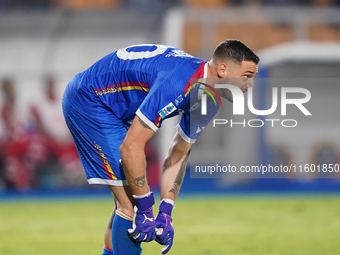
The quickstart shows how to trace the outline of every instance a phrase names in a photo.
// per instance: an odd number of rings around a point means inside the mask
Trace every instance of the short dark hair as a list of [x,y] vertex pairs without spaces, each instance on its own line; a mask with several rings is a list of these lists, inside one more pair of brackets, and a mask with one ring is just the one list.
[[227,39],[219,44],[216,48],[213,54],[213,59],[216,60],[231,60],[237,63],[241,63],[243,61],[251,61],[257,64],[259,63],[260,59],[251,49],[240,41],[239,40],[231,39]]

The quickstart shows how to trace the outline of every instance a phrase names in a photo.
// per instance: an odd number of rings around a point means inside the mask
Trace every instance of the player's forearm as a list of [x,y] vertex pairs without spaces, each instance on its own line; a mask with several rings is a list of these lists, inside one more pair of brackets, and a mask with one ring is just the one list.
[[191,150],[189,150],[186,155],[184,155],[181,159],[177,161],[170,157],[165,160],[163,169],[161,177],[161,199],[167,198],[171,199],[175,201],[179,192],[181,185],[182,185],[186,170],[187,163],[190,153]]
[[120,150],[121,154],[123,167],[126,178],[133,194],[138,196],[146,194],[150,191],[147,181],[146,176],[146,162],[145,158],[144,149],[132,146],[121,146]]

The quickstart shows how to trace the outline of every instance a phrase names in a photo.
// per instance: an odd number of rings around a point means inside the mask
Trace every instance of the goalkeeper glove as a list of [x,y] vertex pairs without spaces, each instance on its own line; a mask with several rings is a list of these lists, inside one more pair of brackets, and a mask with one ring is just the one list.
[[152,191],[146,194],[141,196],[134,196],[136,204],[134,207],[133,224],[131,229],[128,229],[128,232],[133,239],[139,242],[142,241],[149,242],[155,239],[155,224],[154,217],[152,209],[154,203],[154,197]]
[[155,228],[156,226],[156,236],[155,240],[160,244],[164,246],[162,250],[162,254],[166,254],[171,248],[173,244],[174,234],[174,229],[172,223],[171,213],[174,205],[174,201],[170,199],[163,199],[160,204],[159,209],[159,213],[156,219]]

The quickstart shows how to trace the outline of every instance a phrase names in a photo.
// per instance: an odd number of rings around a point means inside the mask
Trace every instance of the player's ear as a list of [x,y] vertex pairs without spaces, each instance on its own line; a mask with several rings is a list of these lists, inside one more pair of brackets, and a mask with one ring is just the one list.
[[217,68],[217,71],[219,78],[226,78],[228,74],[229,70],[228,66],[224,63],[223,62],[219,64]]

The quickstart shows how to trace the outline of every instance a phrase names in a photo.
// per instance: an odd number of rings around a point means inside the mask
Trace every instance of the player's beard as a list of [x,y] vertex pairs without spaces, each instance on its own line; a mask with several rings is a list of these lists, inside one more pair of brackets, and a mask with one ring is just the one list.
[[[222,88],[224,89],[218,89],[217,91],[220,97],[222,97],[233,103],[233,96],[230,90],[226,88]],[[221,77],[218,73],[218,78],[219,78],[217,82],[217,84],[231,84],[230,81],[230,79]]]

